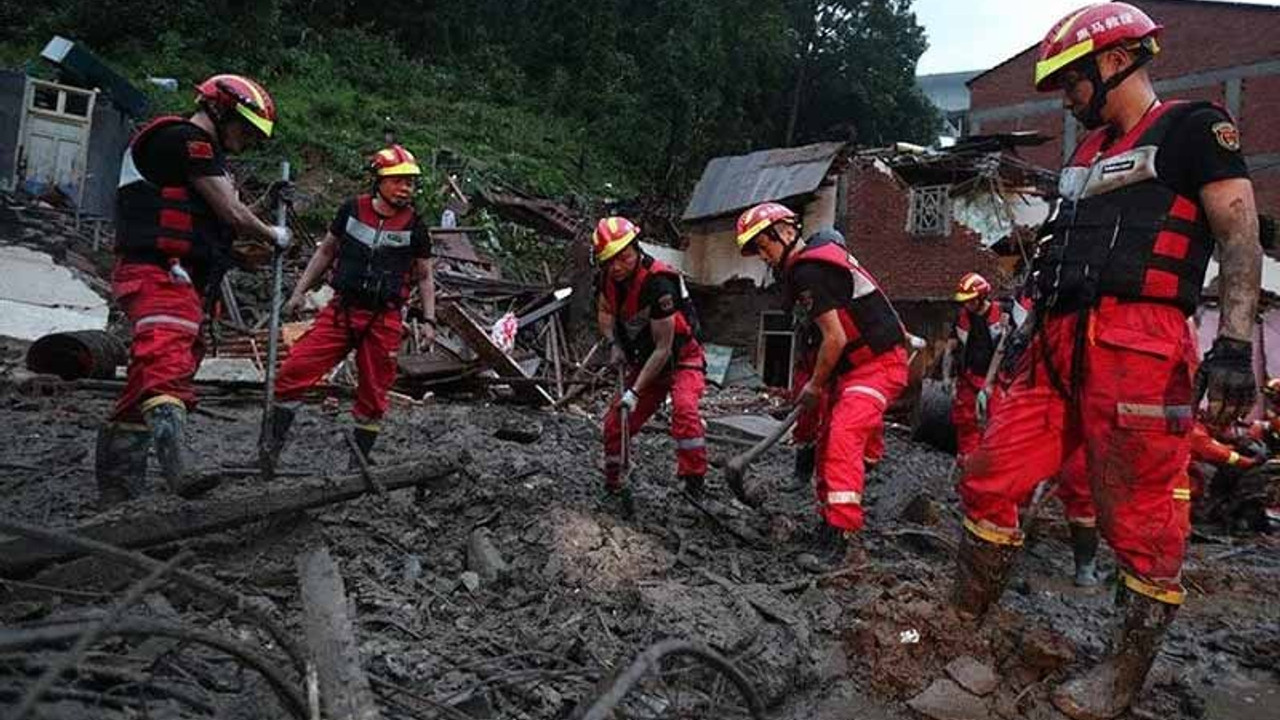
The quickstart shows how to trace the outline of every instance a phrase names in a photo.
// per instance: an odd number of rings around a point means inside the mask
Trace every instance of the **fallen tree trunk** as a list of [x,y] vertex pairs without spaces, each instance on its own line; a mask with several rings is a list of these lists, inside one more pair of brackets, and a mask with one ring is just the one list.
[[306,644],[315,667],[325,717],[334,720],[378,720],[381,716],[368,679],[362,668],[352,619],[348,613],[348,603],[343,580],[337,565],[326,546],[321,546],[298,555],[299,585],[303,611],[303,626]]
[[[330,480],[324,479],[286,486],[277,485],[235,497],[213,497],[196,501],[173,500],[159,509],[118,516],[69,529],[75,535],[126,548],[142,548],[222,531],[286,514],[351,500],[369,492],[370,486],[363,475],[357,474]],[[0,575],[24,573],[45,565],[85,555],[84,551],[26,538],[17,538],[0,544]],[[437,456],[429,460],[373,471],[388,491],[412,487],[424,487],[443,481],[459,469],[465,458]]]

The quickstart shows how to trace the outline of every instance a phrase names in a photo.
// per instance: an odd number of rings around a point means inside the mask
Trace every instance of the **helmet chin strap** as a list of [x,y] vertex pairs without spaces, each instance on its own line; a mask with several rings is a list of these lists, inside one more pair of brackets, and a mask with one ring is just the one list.
[[398,202],[382,194],[380,190],[381,178],[380,178],[375,182],[374,195],[392,208],[401,209],[407,206],[409,202]]
[[1093,93],[1080,121],[1086,128],[1092,130],[1100,127],[1106,123],[1101,116],[1109,92],[1117,87],[1136,71],[1152,59],[1153,54],[1144,47],[1139,50],[1133,62],[1125,68],[1103,82],[1098,64],[1098,55],[1096,54],[1083,64],[1083,72],[1092,85]]

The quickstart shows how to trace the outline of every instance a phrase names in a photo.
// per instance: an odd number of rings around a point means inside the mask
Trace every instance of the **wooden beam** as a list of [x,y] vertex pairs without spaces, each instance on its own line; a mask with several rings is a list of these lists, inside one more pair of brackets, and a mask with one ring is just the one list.
[[[492,342],[487,331],[457,303],[446,303],[437,310],[438,318],[445,323],[475,351],[480,358],[501,376],[523,380],[529,377],[515,361]],[[520,384],[512,384],[519,398],[534,404],[553,404],[554,400],[541,385]]]
[[[112,514],[107,519],[95,521],[67,530],[75,535],[126,548],[143,548],[221,531],[299,511],[347,501],[368,493],[369,485],[362,474],[353,474],[334,479],[318,479],[295,484],[277,483],[235,496],[216,495],[197,501],[184,501],[169,497],[167,503],[158,498],[152,509],[121,515]],[[48,564],[83,556],[83,551],[24,538],[17,538],[0,543],[0,574],[24,573]],[[388,491],[412,487],[422,487],[444,482],[469,459],[439,454],[421,462],[374,470]]]
[[361,664],[358,644],[342,577],[336,562],[324,544],[302,553],[297,558],[304,636],[311,660],[316,670],[324,717],[333,720],[379,720],[382,716]]

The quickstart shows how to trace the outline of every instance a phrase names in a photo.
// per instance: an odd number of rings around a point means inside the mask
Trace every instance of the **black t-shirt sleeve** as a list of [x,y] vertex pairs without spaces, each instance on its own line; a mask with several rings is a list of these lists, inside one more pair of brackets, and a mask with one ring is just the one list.
[[329,232],[336,238],[340,238],[345,233],[348,219],[353,215],[355,200],[348,200],[340,206],[329,226]]
[[426,259],[432,257],[433,251],[432,241],[427,226],[419,218],[415,223],[411,232],[411,249],[413,257],[417,259]]
[[641,290],[640,302],[643,307],[649,308],[651,320],[662,319],[674,315],[677,310],[677,304],[679,300],[679,288],[677,282],[668,276],[656,275],[649,278]]
[[802,262],[797,265],[792,273],[793,293],[797,303],[807,308],[810,317],[816,317],[830,310],[842,307],[852,295],[851,279],[848,272],[826,263],[814,262]]
[[183,123],[160,128],[148,137],[135,155],[139,170],[148,180],[161,185],[178,185],[195,178],[227,175],[227,170],[224,155],[210,136],[197,127]]
[[1224,179],[1250,177],[1241,149],[1238,128],[1228,114],[1216,107],[1203,107],[1190,112],[1174,126],[1157,162],[1164,166],[1158,169],[1180,195],[1190,198],[1198,198],[1202,186]]

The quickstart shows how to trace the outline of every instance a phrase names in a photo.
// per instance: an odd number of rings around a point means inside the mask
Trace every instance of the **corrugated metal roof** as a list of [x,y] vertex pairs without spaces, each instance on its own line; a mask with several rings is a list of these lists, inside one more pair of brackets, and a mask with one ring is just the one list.
[[825,178],[832,163],[847,143],[829,142],[798,147],[758,151],[747,155],[716,158],[709,162],[693,193],[682,219],[690,221],[720,216],[740,211],[760,202],[786,199],[815,191]]

